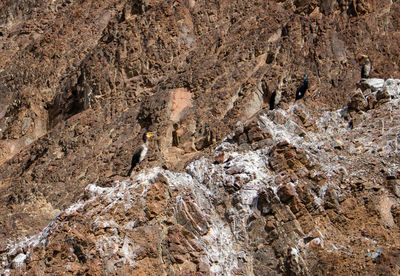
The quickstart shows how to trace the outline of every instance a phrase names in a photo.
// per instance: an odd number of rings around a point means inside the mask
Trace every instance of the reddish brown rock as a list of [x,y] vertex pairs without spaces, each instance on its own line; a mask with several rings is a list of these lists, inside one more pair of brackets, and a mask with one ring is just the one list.
[[279,197],[282,202],[287,203],[293,199],[296,195],[296,192],[293,186],[289,184],[287,184],[278,188],[278,192],[277,192]]
[[[69,0],[39,1],[1,1],[0,6],[0,220],[1,274],[40,274],[196,275],[201,274],[313,275],[342,274],[399,275],[398,252],[393,248],[399,248],[399,211],[398,172],[398,124],[400,117],[395,101],[398,94],[366,88],[352,95],[360,78],[359,56],[366,53],[373,62],[372,78],[400,77],[398,18],[400,3],[395,1],[313,1],[171,1]],[[208,156],[230,132],[233,138],[225,140],[236,154],[258,161],[244,168],[239,163],[227,168],[215,165],[227,162],[226,156],[211,159],[186,177],[196,179],[197,190],[190,190],[184,181],[169,183],[160,178],[141,186],[129,186],[132,190],[121,198],[106,199],[111,190],[103,190],[103,197],[93,198],[94,191],[84,190],[90,183],[99,188],[113,188],[116,180],[124,181],[134,149],[142,143],[141,136],[146,130],[155,132],[147,156],[134,173],[133,178],[156,166],[184,173],[187,165],[200,156]],[[8,246],[43,231],[49,242],[18,246],[14,253]],[[310,78],[310,87],[303,101],[294,102],[294,94],[304,73]],[[322,234],[310,241],[310,247],[301,247],[303,238],[317,227]],[[271,94],[281,93],[279,106],[270,111]],[[85,208],[59,214],[77,202],[85,202]],[[272,123],[262,128],[260,113]],[[227,245],[226,250],[216,250],[213,245]],[[204,189],[208,192],[206,199],[198,200]],[[379,254],[374,259],[366,253]],[[293,182],[295,191],[286,185]]]
[[359,111],[364,111],[368,109],[368,102],[366,98],[361,90],[357,90],[351,98],[349,105],[349,106],[352,110]]
[[216,163],[221,164],[226,162],[229,158],[229,154],[225,152],[221,152],[217,154],[216,154],[214,158]]

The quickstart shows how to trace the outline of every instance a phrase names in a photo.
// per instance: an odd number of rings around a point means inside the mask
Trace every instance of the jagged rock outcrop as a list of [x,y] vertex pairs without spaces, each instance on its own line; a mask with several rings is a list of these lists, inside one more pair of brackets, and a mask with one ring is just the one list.
[[[114,273],[173,274],[317,274],[398,273],[397,255],[399,178],[397,152],[399,54],[398,33],[400,3],[395,1],[286,1],[104,0],[73,1],[69,0],[4,0],[0,4],[0,247],[3,271],[54,274],[60,272],[101,274]],[[128,171],[132,152],[146,129],[158,134],[150,144],[148,156],[138,169],[142,176],[129,180],[123,177]],[[115,199],[113,192],[147,195],[135,209],[124,210],[132,199],[119,200],[114,214],[108,213],[106,196],[100,190]],[[295,90],[305,73],[311,81],[304,102],[293,104]],[[371,79],[360,81],[359,57],[366,53],[372,61]],[[92,222],[101,217],[112,226],[92,226]],[[279,105],[270,111],[272,98],[279,93]],[[125,229],[125,223],[137,220],[139,224]],[[36,235],[43,243],[23,239]],[[101,246],[101,237],[112,239]]]
[[[399,164],[397,140],[400,95],[396,87],[387,86],[387,92],[394,98],[363,113],[365,119],[356,127],[350,128],[343,110],[329,111],[315,118],[301,102],[291,105],[289,110],[277,109],[267,112],[240,126],[217,147],[214,152],[191,163],[180,173],[157,168],[146,169],[133,178],[114,182],[112,187],[104,188],[89,184],[80,200],[58,216],[39,234],[9,246],[3,254],[3,274],[24,273],[56,274],[62,271],[74,274],[195,275],[308,275],[336,273],[395,274],[399,273],[398,251],[400,230],[398,225],[400,200],[398,192]],[[303,114],[314,127],[310,129],[301,124]],[[388,109],[392,110],[390,114],[383,113]]]

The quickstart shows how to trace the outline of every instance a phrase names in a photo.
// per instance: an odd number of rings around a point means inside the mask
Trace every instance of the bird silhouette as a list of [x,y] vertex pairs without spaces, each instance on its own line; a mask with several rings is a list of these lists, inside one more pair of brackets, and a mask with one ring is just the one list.
[[145,132],[143,135],[143,139],[144,143],[141,145],[134,151],[131,162],[131,166],[127,175],[129,177],[130,177],[133,170],[139,163],[143,161],[147,153],[148,149],[148,138],[152,137],[154,135],[150,132]]
[[371,62],[368,56],[364,55],[362,55],[362,59],[363,61],[361,69],[361,78],[365,79],[369,78],[369,77],[371,70]]
[[303,79],[303,83],[298,87],[296,93],[296,97],[295,99],[296,101],[304,97],[305,94],[308,88],[308,79],[306,75],[304,75]]

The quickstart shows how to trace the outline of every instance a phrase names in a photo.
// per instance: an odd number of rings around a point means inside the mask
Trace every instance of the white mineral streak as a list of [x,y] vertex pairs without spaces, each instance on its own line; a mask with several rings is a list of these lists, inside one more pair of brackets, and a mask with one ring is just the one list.
[[[156,168],[146,170],[140,173],[133,179],[115,182],[113,187],[103,188],[91,184],[86,187],[86,197],[64,211],[63,214],[72,215],[76,212],[87,212],[88,217],[95,216],[92,225],[93,229],[107,229],[107,234],[97,238],[98,254],[107,261],[109,274],[115,273],[115,265],[119,262],[135,266],[138,247],[134,240],[130,240],[128,236],[120,237],[119,230],[134,231],[138,224],[138,220],[132,220],[120,225],[110,218],[109,212],[116,206],[123,206],[126,211],[136,204],[145,203],[148,191],[157,176],[162,175],[167,178],[170,189],[175,189],[182,193],[190,192],[194,197],[193,206],[207,219],[209,228],[207,234],[195,236],[205,253],[201,260],[209,264],[212,275],[233,275],[233,270],[238,268],[239,259],[252,260],[239,247],[235,246],[237,242],[245,240],[247,220],[253,212],[259,191],[270,187],[276,194],[277,188],[273,185],[276,176],[268,169],[268,147],[254,151],[236,152],[234,145],[228,142],[231,135],[217,147],[216,151],[226,151],[230,156],[227,162],[220,164],[214,164],[212,159],[204,157],[189,164],[183,174]],[[364,171],[357,171],[349,166],[357,156],[358,147],[352,145],[343,150],[348,156],[341,156],[332,152],[333,148],[347,146],[346,140],[361,143],[364,149],[398,151],[400,126],[385,128],[390,122],[381,125],[388,142],[382,145],[373,141],[373,134],[365,133],[356,128],[351,131],[347,126],[347,122],[342,118],[347,109],[324,112],[316,122],[317,132],[307,131],[296,123],[296,110],[300,108],[301,103],[294,103],[288,111],[277,109],[260,116],[259,125],[262,130],[271,134],[274,144],[285,141],[306,153],[307,157],[312,164],[318,164],[321,169],[315,174],[326,173],[327,181],[314,194],[314,201],[318,206],[323,202],[326,192],[331,186],[340,190],[332,180],[340,174],[344,177],[355,177],[369,174]],[[42,232],[28,239],[23,239],[17,242],[10,242],[7,255],[1,261],[1,267],[7,267],[11,262],[17,267],[29,259],[31,247],[48,244],[48,239],[57,223],[57,216]],[[229,223],[217,214],[214,203],[222,200],[224,195],[220,193],[227,184],[234,184],[237,179],[242,180],[243,185],[231,196],[238,202],[226,212],[231,222]],[[384,82],[371,78],[370,85],[377,89],[386,89],[393,99],[386,104],[392,121],[396,119],[392,117],[392,111],[399,108],[400,80],[388,80]],[[313,242],[331,250],[341,250],[342,246],[329,243],[326,237],[318,229],[319,235]],[[296,247],[292,247],[291,252],[297,262],[305,247],[301,238]],[[180,195],[175,199],[176,211],[187,212],[186,203]],[[388,173],[398,169],[396,164],[388,165]],[[96,207],[85,209],[93,201],[101,203]],[[310,115],[303,109],[306,119]],[[0,273],[9,274],[9,270],[4,270]],[[355,138],[353,132],[359,133]],[[119,259],[112,258],[118,254]]]

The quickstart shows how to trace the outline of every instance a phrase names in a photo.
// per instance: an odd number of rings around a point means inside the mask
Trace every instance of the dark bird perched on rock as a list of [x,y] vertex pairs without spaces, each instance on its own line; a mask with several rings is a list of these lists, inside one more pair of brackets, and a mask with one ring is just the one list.
[[131,168],[130,168],[127,176],[130,177],[133,170],[139,163],[143,161],[148,151],[148,138],[149,138],[154,135],[150,132],[145,132],[143,135],[143,139],[144,143],[137,148],[134,152],[131,163]]
[[370,77],[369,76],[371,71],[371,62],[368,56],[364,55],[362,55],[362,61],[361,74],[361,78],[365,79]]
[[305,94],[308,88],[308,79],[306,75],[304,75],[303,79],[303,83],[298,87],[296,93],[296,97],[295,99],[296,101],[304,97]]

